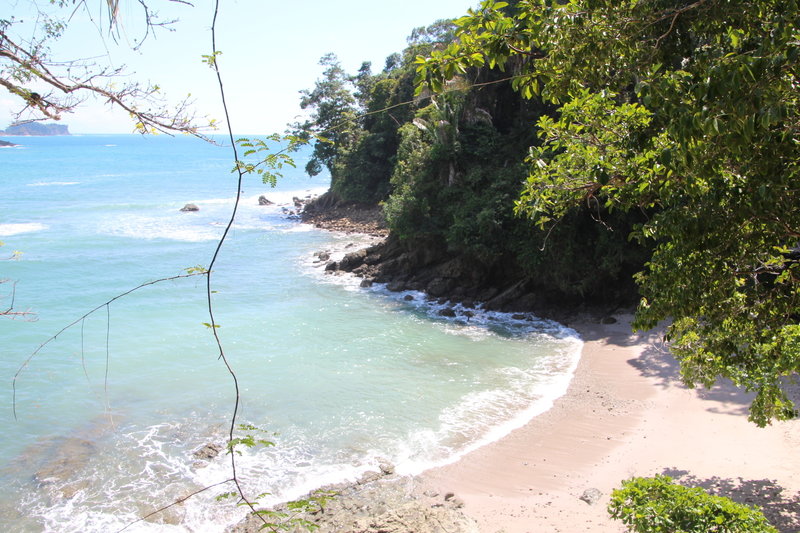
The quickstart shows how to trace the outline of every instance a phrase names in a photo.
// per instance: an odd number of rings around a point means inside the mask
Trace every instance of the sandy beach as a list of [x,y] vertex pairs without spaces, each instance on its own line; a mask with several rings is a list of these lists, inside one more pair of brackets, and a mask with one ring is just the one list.
[[[463,512],[478,522],[480,531],[488,533],[559,532],[625,532],[622,523],[611,520],[606,511],[611,492],[624,478],[668,474],[680,482],[762,507],[767,518],[782,532],[800,532],[800,421],[777,423],[762,429],[747,420],[748,395],[727,384],[708,389],[689,390],[680,383],[677,364],[662,344],[659,333],[631,334],[629,316],[617,316],[617,323],[608,325],[586,322],[568,324],[579,332],[585,341],[580,364],[566,394],[557,400],[551,409],[503,439],[466,456],[456,463],[421,474],[421,491],[444,494],[452,492],[464,502]],[[603,494],[594,505],[579,499],[587,489],[597,489]]]

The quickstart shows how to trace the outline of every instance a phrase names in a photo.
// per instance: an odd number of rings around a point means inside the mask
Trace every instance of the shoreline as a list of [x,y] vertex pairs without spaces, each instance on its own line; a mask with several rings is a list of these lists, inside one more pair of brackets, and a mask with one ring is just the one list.
[[[660,345],[658,333],[630,334],[630,315],[622,315],[616,324],[597,324],[581,319],[569,324],[585,340],[580,362],[566,394],[556,400],[552,408],[518,430],[461,458],[458,462],[421,473],[418,478],[422,492],[453,492],[464,502],[463,513],[477,522],[480,531],[489,533],[558,532],[626,532],[622,523],[612,520],[605,510],[612,490],[621,486],[621,481],[636,476],[669,475],[684,485],[700,486],[710,492],[761,507],[768,519],[782,532],[797,531],[800,526],[800,460],[795,451],[800,443],[800,421],[795,420],[760,429],[746,419],[750,396],[729,385],[718,385],[709,390],[690,390],[680,383],[676,360]],[[591,488],[603,494],[593,505],[579,499]]]
[[[664,474],[687,486],[700,486],[708,492],[760,507],[769,521],[781,532],[800,532],[800,460],[795,451],[800,444],[800,420],[776,423],[763,429],[746,420],[751,396],[729,384],[719,384],[710,389],[689,389],[680,382],[678,363],[661,342],[661,332],[631,333],[631,314],[613,314],[613,321],[600,311],[566,314],[558,321],[577,331],[584,343],[579,362],[565,394],[555,400],[551,408],[507,435],[466,454],[454,462],[407,477],[379,481],[393,487],[402,482],[407,501],[390,505],[395,515],[401,508],[430,509],[445,508],[458,518],[447,527],[430,524],[424,531],[505,533],[593,531],[602,533],[627,531],[622,523],[611,519],[606,510],[611,492],[631,477]],[[344,226],[335,222],[314,219],[314,226],[324,230],[377,235],[349,218]],[[368,529],[327,528],[324,522],[320,531],[373,531]],[[580,497],[599,492],[600,496],[589,504]],[[367,487],[365,497],[377,497]]]

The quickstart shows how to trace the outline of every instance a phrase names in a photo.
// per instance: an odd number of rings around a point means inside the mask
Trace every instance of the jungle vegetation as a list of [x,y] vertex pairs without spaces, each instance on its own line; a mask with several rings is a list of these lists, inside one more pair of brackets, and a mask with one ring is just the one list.
[[668,320],[667,338],[688,385],[711,385],[721,377],[755,393],[750,418],[759,425],[797,415],[784,387],[796,374],[800,360],[800,186],[800,116],[798,112],[800,35],[798,2],[699,0],[537,0],[485,1],[462,18],[414,30],[404,51],[387,59],[385,67],[375,75],[366,63],[356,76],[344,73],[332,55],[324,58],[325,73],[315,89],[304,94],[303,105],[313,110],[311,120],[297,129],[318,132],[312,171],[327,165],[332,175],[332,193],[345,202],[382,202],[392,233],[409,242],[433,243],[480,265],[499,263],[568,301],[615,304],[632,297],[639,301],[634,327],[644,330]]

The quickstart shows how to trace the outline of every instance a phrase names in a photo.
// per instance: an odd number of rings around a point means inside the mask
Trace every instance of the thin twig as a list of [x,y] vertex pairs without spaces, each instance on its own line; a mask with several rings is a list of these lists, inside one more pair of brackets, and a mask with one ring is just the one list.
[[210,485],[195,491],[167,505],[155,510],[148,514],[139,518],[136,520],[129,523],[117,531],[119,533],[127,529],[133,525],[143,521],[174,506],[178,505],[203,492],[210,489],[233,481],[232,479],[226,479],[226,480]]
[[192,277],[200,275],[206,275],[209,271],[205,271],[168,277],[149,281],[141,284],[110,299],[97,306],[62,328],[56,333],[40,344],[26,359],[20,366],[16,372],[12,380],[12,408],[14,419],[18,420],[16,409],[16,384],[19,377],[29,364],[41,351],[46,346],[57,339],[60,335],[77,324],[104,307],[109,305],[117,300],[143,288],[163,282]]

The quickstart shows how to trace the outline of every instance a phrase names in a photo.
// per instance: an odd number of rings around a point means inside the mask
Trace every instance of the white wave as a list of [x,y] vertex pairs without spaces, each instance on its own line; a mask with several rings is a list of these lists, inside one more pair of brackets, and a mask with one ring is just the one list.
[[75,181],[50,181],[48,182],[35,182],[27,184],[27,186],[32,187],[58,186],[67,186],[76,185],[81,182]]
[[[437,430],[419,430],[410,434],[400,448],[396,463],[398,473],[416,475],[426,470],[454,463],[470,452],[499,440],[527,424],[537,416],[549,410],[557,399],[565,394],[577,366],[583,344],[577,337],[569,339],[559,355],[544,362],[548,369],[525,371],[514,368],[500,369],[499,372],[515,375],[506,389],[495,389],[468,394],[458,405],[444,411],[440,417],[441,427]],[[521,397],[529,402],[527,406],[520,406]],[[485,425],[485,420],[500,421],[492,425]]]
[[115,223],[105,224],[98,228],[99,233],[108,235],[147,240],[156,240],[161,239],[184,242],[202,242],[218,240],[221,236],[224,228],[222,224],[211,223],[196,225],[176,223],[153,217],[132,217],[125,220],[119,220]]
[[29,233],[41,231],[48,229],[47,225],[39,223],[11,223],[7,224],[0,224],[0,236],[10,236],[25,233]]

